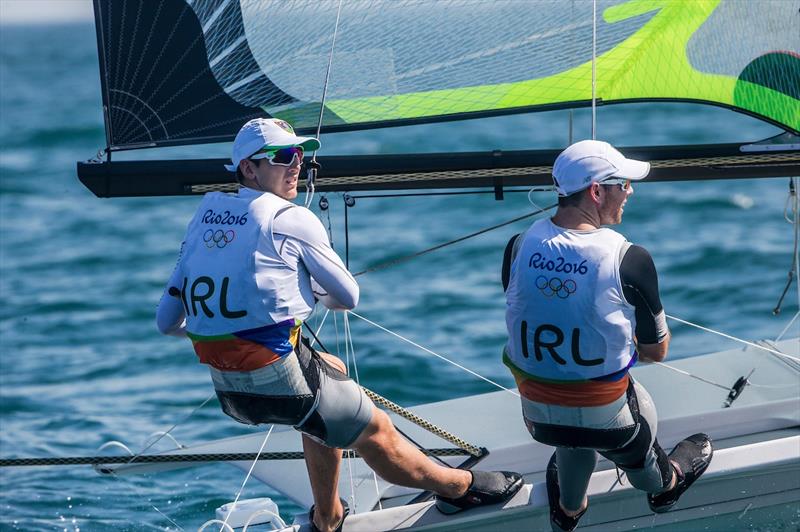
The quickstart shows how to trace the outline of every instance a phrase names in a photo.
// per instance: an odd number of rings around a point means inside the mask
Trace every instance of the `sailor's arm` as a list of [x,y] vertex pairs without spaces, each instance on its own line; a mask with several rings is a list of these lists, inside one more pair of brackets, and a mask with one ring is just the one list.
[[315,296],[328,308],[335,310],[348,310],[356,307],[359,297],[359,288],[357,283],[330,245],[327,234],[321,222],[310,210],[299,206],[290,208],[276,216],[273,226],[273,234],[282,246],[295,246],[297,254],[312,278],[312,286]]
[[666,316],[659,296],[657,272],[651,256],[644,248],[636,245],[631,245],[624,254],[620,266],[620,276],[625,299],[635,307],[636,325],[635,335],[638,354],[643,361],[660,362],[667,358],[670,336],[666,321]]
[[158,306],[156,314],[156,324],[158,329],[162,334],[180,337],[186,337],[186,323],[184,309],[180,294],[181,278],[182,274],[181,263],[183,249],[183,245],[175,268],[165,288]]
[[501,280],[504,292],[507,290],[510,280],[511,265],[518,254],[522,241],[521,234],[518,233],[509,240],[504,251],[503,261],[501,269]]

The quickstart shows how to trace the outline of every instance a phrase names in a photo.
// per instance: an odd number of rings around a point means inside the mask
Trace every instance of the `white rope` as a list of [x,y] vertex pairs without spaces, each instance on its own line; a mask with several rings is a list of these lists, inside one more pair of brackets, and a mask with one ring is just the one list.
[[731,387],[720,384],[703,378],[662,362],[651,362],[657,365],[696,379],[711,385],[718,387],[727,391],[730,391]]
[[[355,359],[355,355],[347,313],[343,314],[343,323],[345,342],[346,366],[349,372],[352,353],[352,363],[354,370],[356,383],[360,386],[360,381],[358,376],[357,365]],[[355,492],[355,483],[353,475],[353,455],[352,450],[348,449],[347,454],[348,459],[347,461],[349,476],[351,495],[350,500],[354,513],[357,513],[357,504]]]
[[507,388],[449,359],[425,347],[386,328],[351,310],[347,312],[358,318],[416,347],[421,350],[426,352],[443,360],[474,376],[491,384],[496,387],[513,395],[519,397],[519,394],[515,391]]
[[131,457],[128,463],[131,463],[162,439],[170,434],[170,432],[185,422],[195,413],[216,396],[216,394],[212,394],[203,401],[200,405],[196,407],[179,421],[174,423],[168,430],[161,433],[159,437],[147,445],[137,453]]
[[261,453],[263,450],[269,438],[274,427],[274,424],[271,424],[255,458],[252,463],[233,502],[220,530],[220,532],[227,526],[227,521],[232,514],[248,480],[249,479]]
[[338,354],[342,352],[341,345],[339,331],[338,321],[336,312],[333,313],[334,319],[334,325],[336,341],[336,353]]
[[[353,368],[355,376],[355,380],[360,386],[360,381],[354,347],[349,319],[347,313],[344,313],[343,319],[345,331],[345,341],[349,346],[349,353],[352,354],[352,360]],[[348,368],[349,366],[349,359],[348,361]]]
[[[133,482],[129,482],[125,481],[122,477],[118,476],[114,470],[110,471],[113,478],[119,481],[125,485],[130,486],[134,491],[140,500],[146,500],[150,501],[150,498],[145,496],[137,487]],[[167,515],[156,507],[153,503],[149,503],[150,507],[167,520],[179,530],[184,530],[182,527]]]
[[783,337],[800,315],[800,309],[792,318],[787,325],[783,330],[776,338],[774,341],[776,342],[780,341]]
[[326,311],[321,321],[321,322],[315,332],[314,338],[311,339],[310,344],[312,348],[315,345],[317,336],[319,335],[326,320],[328,315],[331,313],[330,309],[326,309]]
[[534,186],[527,192],[527,199],[529,203],[533,206],[539,211],[534,217],[534,219],[540,215],[545,213],[549,208],[543,208],[534,202],[531,196],[534,192],[555,192],[555,186],[544,187],[540,187]]
[[[360,379],[357,364],[357,359],[353,342],[353,337],[348,316],[345,312],[343,319],[345,326],[345,340],[349,345],[349,349],[352,354],[353,368],[355,376],[355,381],[360,385]],[[371,470],[374,483],[376,496],[378,503],[378,509],[383,510],[380,498],[380,491],[377,476],[374,470]],[[357,512],[357,503],[355,495],[353,491],[352,502],[355,514]],[[351,488],[354,484],[352,478],[351,479]]]
[[666,317],[679,322],[726,338],[761,350],[769,352],[778,356],[787,358],[800,363],[800,358],[789,355],[780,351],[751,342],[705,327],[667,314]]

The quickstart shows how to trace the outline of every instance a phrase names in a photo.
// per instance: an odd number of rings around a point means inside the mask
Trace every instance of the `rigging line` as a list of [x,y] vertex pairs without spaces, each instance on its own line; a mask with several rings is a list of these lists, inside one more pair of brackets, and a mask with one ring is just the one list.
[[800,363],[800,358],[792,356],[777,350],[773,349],[751,342],[700,325],[666,314],[666,317],[684,324],[697,328],[706,332],[709,332],[746,345],[765,351],[769,352],[775,355],[793,360]]
[[[415,446],[420,450],[424,452],[425,447],[421,444],[415,440],[408,434],[395,425],[395,429],[398,433]],[[444,467],[449,469],[453,469],[455,467],[450,464],[446,462],[441,458],[437,456],[431,454],[425,453],[429,458],[438,462]],[[376,485],[377,487],[377,480]]]
[[[341,343],[340,339],[338,321],[336,312],[334,312],[334,325],[336,340],[336,348],[337,346],[336,354],[341,353]],[[324,351],[329,352],[328,350],[323,348]],[[321,341],[319,342],[321,347],[322,347]]]
[[[408,410],[364,387],[360,386],[365,393],[373,402],[382,406],[437,436],[438,436],[454,444],[473,456],[480,456],[483,454],[481,450],[475,446],[468,443],[467,442],[412,413]],[[452,466],[442,460],[436,455],[430,452],[421,444],[416,441],[398,427],[394,426],[398,432],[427,456],[440,462],[446,467],[452,468]],[[320,341],[318,341],[322,349],[327,351]],[[375,478],[376,489],[377,491],[377,476]]]
[[349,271],[349,217],[348,219],[349,206],[346,198],[343,195],[344,209],[344,222],[345,244],[345,266]]
[[[327,220],[327,230],[329,238],[329,241],[331,248],[335,248],[334,244],[332,232],[332,228],[330,212],[329,203],[326,196],[322,194],[320,201],[320,208],[325,211]],[[322,208],[324,204],[326,207]]]
[[[421,450],[425,449],[421,444],[416,441],[409,435],[396,426],[395,427],[396,430],[411,443]],[[354,348],[352,348],[352,335],[346,313],[344,319],[346,324],[346,334],[348,336],[353,353],[354,353]],[[429,457],[439,462],[446,467],[451,468],[452,466],[437,456],[429,455]],[[358,377],[357,366],[354,364],[356,375],[356,382],[360,384]],[[376,493],[378,489],[377,477],[375,477]],[[375,476],[374,471],[373,472],[373,476]]]
[[[322,351],[324,352],[331,353],[325,347],[319,339],[317,335],[321,332],[321,325],[316,332],[306,323],[304,323],[308,332],[310,332],[314,340],[311,344],[312,348],[315,341],[317,343],[318,343]],[[329,308],[327,313],[326,311],[326,318],[330,311]]]
[[347,312],[381,330],[390,334],[420,349],[445,361],[481,379],[491,384],[496,387],[513,395],[519,397],[517,392],[503,386],[445,357],[425,347],[386,328],[351,310]]
[[[357,366],[355,360],[355,355],[353,347],[351,334],[348,317],[344,313],[343,320],[344,335],[345,343],[346,367],[349,372],[351,357],[352,356],[353,365],[355,373],[355,381],[360,387],[360,381],[358,375]],[[352,450],[348,449],[345,452],[348,459],[347,462],[351,493],[351,502],[353,505],[355,511],[357,507],[355,492],[355,483],[353,477],[353,463],[352,459],[353,455]]]
[[[794,224],[797,219],[795,208],[792,204],[792,200],[795,195],[796,189],[795,182],[794,178],[790,178],[789,183],[789,193],[786,200],[784,208],[784,218],[789,224]],[[790,207],[793,210],[794,219],[789,219],[789,211]]]
[[776,342],[780,341],[783,337],[800,315],[800,310],[798,310],[781,333],[778,335],[774,341]]
[[[572,146],[572,108],[567,113],[567,146]],[[575,0],[570,1],[570,19],[575,21]],[[578,48],[576,41],[577,41],[577,32],[572,32],[572,45],[574,49]],[[527,196],[530,197],[530,192]]]
[[345,331],[345,341],[349,346],[349,352],[352,356],[352,360],[355,377],[356,382],[360,385],[360,381],[356,359],[355,354],[354,345],[352,339],[352,334],[349,319],[347,313],[344,313],[343,318],[344,325]]
[[[364,392],[374,403],[379,404],[384,407],[433,434],[455,445],[475,458],[483,458],[489,452],[484,448],[480,448],[463,440],[463,439],[420,417],[409,410],[362,386],[361,388]],[[428,454],[421,446],[419,449]]]
[[[726,386],[688,372],[662,362],[652,362],[652,363],[666,368],[687,376],[722,389],[726,391],[734,390],[732,386]],[[748,377],[746,380],[746,385],[758,388],[773,389],[782,389],[790,387],[796,387],[796,384],[780,385],[766,385],[754,383]]]
[[659,362],[651,362],[654,364],[667,368],[671,370],[679,373],[696,379],[706,383],[717,387],[722,389],[726,391],[730,391],[731,387],[720,384],[698,376],[672,366],[665,363]]
[[224,529],[227,524],[229,518],[233,512],[244,488],[246,483],[249,479],[255,466],[258,462],[258,458],[263,450],[269,438],[274,427],[274,424],[271,424],[255,458],[252,463],[232,504],[229,512],[228,512],[220,530],[220,532]]
[[[800,279],[800,268],[798,265],[798,239],[800,239],[800,220],[798,220],[797,188],[795,185],[795,178],[790,178],[789,185],[789,192],[784,210],[784,219],[794,226],[793,234],[794,238],[792,256],[792,263],[788,271],[787,277],[787,281],[776,305],[772,312],[775,316],[780,313],[781,307],[784,299],[792,283],[796,279]],[[794,219],[790,220],[788,216],[788,210],[791,204]],[[800,283],[798,283],[798,305],[800,308]]]
[[[145,496],[133,482],[127,482],[116,474],[115,472],[111,471],[112,477],[114,478],[123,484],[132,488],[140,500],[144,500]],[[181,526],[166,514],[150,502],[149,504],[154,510],[168,521],[178,529],[176,530],[184,530]]]
[[453,240],[401,257],[383,262],[354,274],[354,277],[388,268],[407,261],[454,244],[459,243],[468,239],[537,215],[556,207],[557,203],[549,206],[493,226],[488,227]]
[[[325,103],[330,76],[332,68],[332,64],[342,5],[342,0],[339,0],[333,34],[331,46],[320,105],[320,110],[316,132],[316,138],[319,139],[324,115]],[[317,150],[314,150],[309,168],[307,170],[305,208],[310,208],[314,193],[317,170],[319,166],[316,159]]]
[[320,344],[323,350],[325,350],[317,336],[320,332],[328,316],[332,312],[326,308],[326,311],[316,332],[309,326],[306,327],[311,333],[313,337],[313,341],[309,344],[313,347],[315,342]]
[[132,462],[142,455],[145,452],[154,446],[159,441],[168,435],[173,430],[181,424],[187,421],[187,420],[216,396],[215,392],[204,400],[200,405],[196,407],[182,419],[171,426],[168,430],[164,432],[157,438],[134,455],[131,458],[128,463]]

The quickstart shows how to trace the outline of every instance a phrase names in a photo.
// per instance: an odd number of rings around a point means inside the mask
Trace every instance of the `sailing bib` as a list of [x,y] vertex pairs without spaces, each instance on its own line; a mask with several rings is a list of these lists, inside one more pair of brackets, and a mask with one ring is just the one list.
[[[299,285],[297,272],[285,262],[274,247],[272,235],[273,220],[277,212],[285,207],[296,208],[293,204],[270,193],[260,193],[243,188],[238,195],[211,192],[205,196],[187,230],[182,261],[183,280],[180,291],[185,310],[189,335],[195,342],[195,349],[203,360],[203,353],[233,351],[265,346],[277,356],[284,356],[296,345],[298,326],[312,311],[314,302],[310,284],[305,290]],[[224,341],[233,341],[230,349],[225,348]]]
[[558,227],[547,219],[536,221],[525,234],[518,254],[512,263],[507,294],[506,322],[509,335],[505,356],[515,369],[537,379],[559,381],[581,381],[605,376],[628,367],[634,351],[633,334],[635,327],[634,307],[624,299],[619,276],[620,250],[627,240],[612,229],[603,228],[592,231],[573,231]]

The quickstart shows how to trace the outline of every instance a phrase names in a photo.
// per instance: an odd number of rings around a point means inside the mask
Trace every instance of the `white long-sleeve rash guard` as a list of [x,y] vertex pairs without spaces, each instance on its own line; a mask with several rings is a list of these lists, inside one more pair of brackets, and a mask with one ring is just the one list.
[[[303,278],[309,277],[314,294],[325,307],[335,310],[343,310],[355,308],[359,298],[359,288],[357,283],[330,245],[327,234],[321,222],[310,210],[300,206],[286,207],[277,213],[273,222],[273,241],[276,249],[287,264],[297,272],[301,283]],[[171,278],[159,303],[156,320],[159,331],[163,334],[175,336],[186,336],[186,324],[183,306],[174,289],[181,284]],[[179,257],[175,272],[178,273],[181,257]]]

